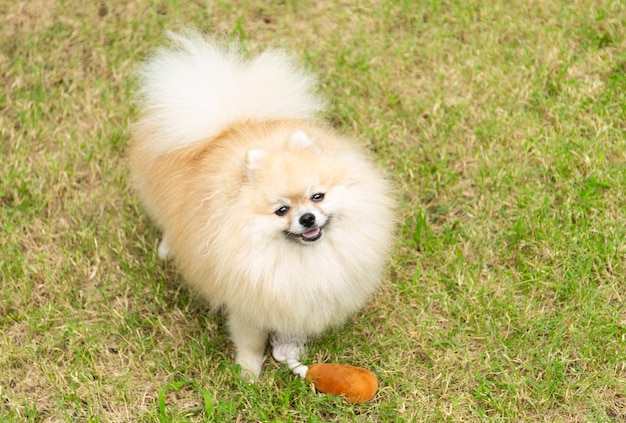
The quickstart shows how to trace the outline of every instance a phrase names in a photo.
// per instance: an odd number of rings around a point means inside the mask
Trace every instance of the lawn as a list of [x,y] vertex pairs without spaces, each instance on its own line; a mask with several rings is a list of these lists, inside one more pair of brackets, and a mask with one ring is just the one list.
[[[610,422],[626,420],[626,5],[618,1],[342,1],[97,1],[0,0],[0,421],[64,422],[337,421],[514,421]],[[305,362],[336,362],[363,366],[376,372],[381,387],[373,402],[353,406],[338,398],[320,395],[269,357],[260,380],[251,385],[239,378],[233,365],[233,350],[222,319],[185,288],[173,265],[157,259],[158,235],[129,186],[125,155],[130,125],[135,117],[133,72],[142,59],[165,41],[164,32],[189,26],[238,40],[250,54],[270,46],[286,48],[320,77],[320,92],[329,99],[328,123],[365,144],[397,188],[398,237],[383,285],[361,313],[308,345]]]

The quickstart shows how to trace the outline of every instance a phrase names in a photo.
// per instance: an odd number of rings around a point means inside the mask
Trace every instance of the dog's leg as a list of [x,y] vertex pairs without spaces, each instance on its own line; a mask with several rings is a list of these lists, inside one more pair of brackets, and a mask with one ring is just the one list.
[[288,368],[300,376],[305,377],[308,367],[299,362],[306,340],[306,336],[294,336],[272,333],[270,338],[270,342],[272,346],[272,355],[276,361],[287,364]]
[[251,380],[255,377],[259,377],[261,372],[264,358],[264,352],[267,340],[268,334],[266,330],[260,329],[249,323],[246,319],[242,319],[231,315],[229,321],[229,327],[232,339],[236,349],[236,363],[241,366],[241,375]]
[[163,234],[163,237],[159,244],[158,249],[158,255],[160,259],[165,260],[170,259],[171,257],[171,252],[168,238],[166,234]]

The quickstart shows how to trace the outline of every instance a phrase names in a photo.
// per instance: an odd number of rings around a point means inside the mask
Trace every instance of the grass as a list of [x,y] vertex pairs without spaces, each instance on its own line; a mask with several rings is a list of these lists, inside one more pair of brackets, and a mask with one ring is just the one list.
[[[338,2],[148,2],[0,1],[0,417],[1,421],[139,421],[180,422],[217,421],[623,421],[626,417],[626,224],[626,52],[625,6],[617,1],[445,2],[440,1]],[[133,68],[163,40],[163,30],[190,26],[238,37],[251,53],[271,44],[287,48],[321,76],[321,90],[331,101],[326,118],[341,131],[364,141],[398,187],[399,236],[383,287],[358,316],[310,344],[306,360],[350,363],[375,370],[381,389],[373,402],[356,406],[318,394],[269,359],[260,382],[251,386],[237,378],[223,321],[184,289],[174,267],[156,259],[156,233],[129,187],[124,157],[132,117]]]

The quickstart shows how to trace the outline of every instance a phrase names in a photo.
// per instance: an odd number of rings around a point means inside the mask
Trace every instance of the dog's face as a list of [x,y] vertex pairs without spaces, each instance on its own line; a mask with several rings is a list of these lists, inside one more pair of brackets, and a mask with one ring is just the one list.
[[[276,207],[274,214],[286,222],[282,224],[287,227],[284,231],[287,238],[305,243],[311,243],[320,240],[330,219],[329,215],[325,212],[322,204],[325,198],[326,193],[318,189],[310,189],[305,193],[297,197],[280,199]],[[312,191],[316,192],[309,194]]]
[[249,205],[254,209],[256,231],[262,231],[265,236],[280,237],[290,241],[309,245],[321,242],[328,231],[332,230],[331,225],[334,215],[341,213],[342,195],[345,189],[341,182],[343,172],[338,164],[324,155],[310,138],[303,131],[296,131],[286,141],[283,148],[271,150],[253,149],[249,151],[246,158],[247,176],[247,192],[254,192],[254,203]]

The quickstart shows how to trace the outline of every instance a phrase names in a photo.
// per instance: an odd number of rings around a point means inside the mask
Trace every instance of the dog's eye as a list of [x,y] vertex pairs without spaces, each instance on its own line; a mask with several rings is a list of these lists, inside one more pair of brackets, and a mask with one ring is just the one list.
[[280,206],[275,212],[276,215],[280,216],[284,216],[289,212],[290,208],[289,206]]
[[324,193],[316,193],[311,196],[310,200],[314,202],[320,202],[324,199],[325,195]]

